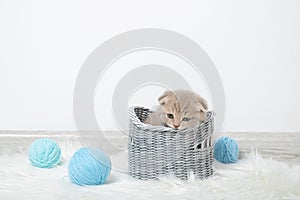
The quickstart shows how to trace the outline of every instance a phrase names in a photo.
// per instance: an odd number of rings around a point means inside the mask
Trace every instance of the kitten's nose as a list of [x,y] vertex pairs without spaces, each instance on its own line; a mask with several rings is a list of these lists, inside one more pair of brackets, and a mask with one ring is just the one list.
[[174,123],[174,128],[176,129],[181,125],[175,125]]

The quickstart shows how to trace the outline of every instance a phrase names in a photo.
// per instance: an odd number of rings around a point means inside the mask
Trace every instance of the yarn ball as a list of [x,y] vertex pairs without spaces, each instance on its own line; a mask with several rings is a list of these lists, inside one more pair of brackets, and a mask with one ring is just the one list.
[[51,139],[43,138],[35,140],[31,144],[29,150],[29,159],[32,165],[36,167],[43,168],[51,168],[55,166],[60,162],[61,156],[61,150],[57,143]]
[[111,169],[111,162],[108,156],[98,148],[94,147],[82,147],[74,153],[70,160],[68,167],[68,173],[70,178],[72,182],[78,185],[100,185],[105,183],[110,173]]
[[227,164],[230,163],[234,163],[238,160],[239,154],[239,150],[238,145],[236,141],[228,137],[220,137],[222,138],[218,139],[214,146],[214,158],[220,162]]

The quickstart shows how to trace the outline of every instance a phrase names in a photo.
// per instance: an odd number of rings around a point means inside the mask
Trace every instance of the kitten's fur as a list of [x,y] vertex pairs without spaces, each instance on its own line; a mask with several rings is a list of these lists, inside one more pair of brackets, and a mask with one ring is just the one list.
[[207,103],[203,98],[191,91],[183,90],[177,90],[173,91],[167,91],[157,99],[160,105],[157,110],[149,114],[149,116],[145,119],[144,123],[150,124],[156,126],[166,126],[177,129],[182,129],[194,126],[198,123],[206,119],[206,113],[208,108]]

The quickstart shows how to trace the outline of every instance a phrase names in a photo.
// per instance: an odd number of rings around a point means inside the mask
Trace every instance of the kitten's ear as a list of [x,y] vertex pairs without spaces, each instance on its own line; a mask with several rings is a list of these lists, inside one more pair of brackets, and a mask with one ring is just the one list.
[[164,105],[171,100],[175,98],[175,94],[171,91],[165,91],[163,95],[161,95],[158,99],[158,101],[160,105]]
[[196,109],[200,111],[207,112],[208,108],[208,105],[206,100],[200,97],[198,97],[197,100],[197,108]]

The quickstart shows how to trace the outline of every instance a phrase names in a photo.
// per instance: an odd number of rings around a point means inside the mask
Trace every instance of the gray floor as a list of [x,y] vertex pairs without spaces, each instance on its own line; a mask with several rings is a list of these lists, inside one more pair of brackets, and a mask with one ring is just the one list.
[[262,133],[245,132],[241,133],[230,133],[232,134],[227,133],[226,135],[236,139],[240,147],[241,156],[248,152],[253,148],[257,149],[261,152],[264,157],[271,158],[291,164],[300,164],[300,133]]
[[[126,134],[119,132],[105,132],[101,134],[98,132],[72,132],[50,131],[0,131],[0,154],[22,153],[27,152],[28,147],[34,139],[44,137],[50,137],[55,139],[59,144],[68,149],[73,147],[82,145],[92,146],[96,145],[112,153],[120,151],[126,151],[127,145],[127,138]],[[240,148],[240,156],[242,157],[253,148],[262,153],[264,157],[271,158],[291,164],[300,164],[300,133],[266,133],[240,132],[238,133],[224,133],[223,136],[228,136],[235,139],[238,143]]]

